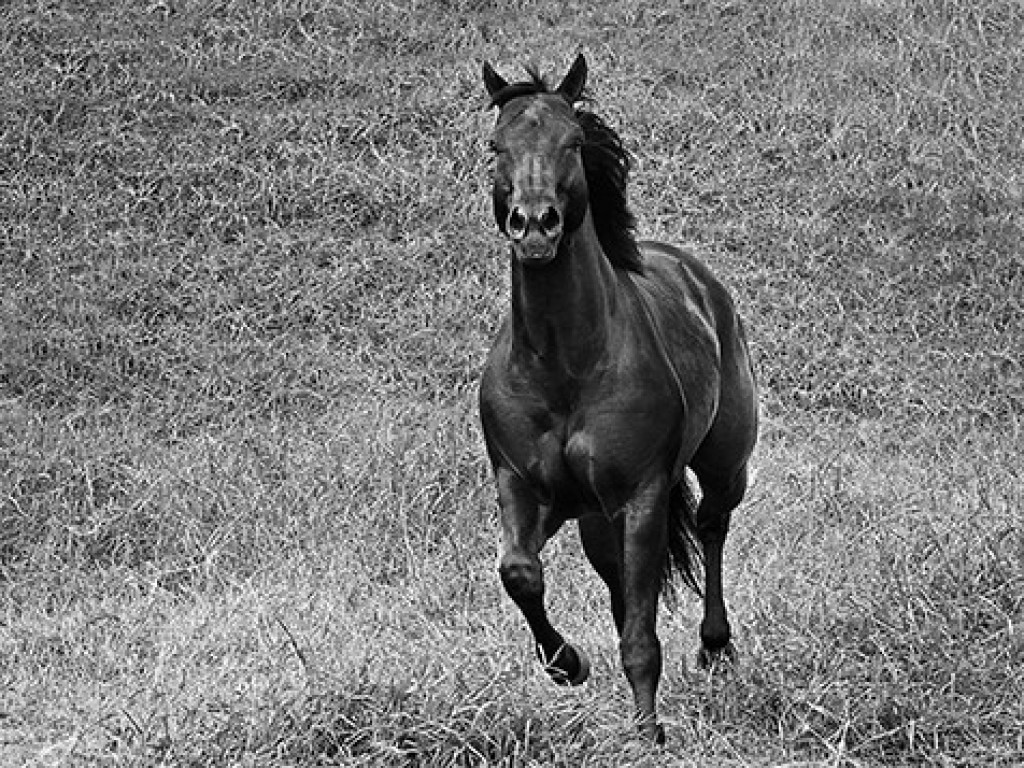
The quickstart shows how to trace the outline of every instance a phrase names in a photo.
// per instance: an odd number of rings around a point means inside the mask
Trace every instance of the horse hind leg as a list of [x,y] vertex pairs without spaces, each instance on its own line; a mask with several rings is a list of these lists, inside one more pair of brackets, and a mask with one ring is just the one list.
[[704,615],[700,627],[701,648],[698,658],[700,665],[707,669],[714,668],[719,662],[731,660],[735,655],[731,640],[731,629],[724,600],[722,572],[723,551],[729,528],[732,510],[737,506],[745,493],[747,482],[747,471],[745,466],[728,483],[722,484],[707,481],[700,477],[703,494],[695,516],[695,529],[702,546],[704,557]]

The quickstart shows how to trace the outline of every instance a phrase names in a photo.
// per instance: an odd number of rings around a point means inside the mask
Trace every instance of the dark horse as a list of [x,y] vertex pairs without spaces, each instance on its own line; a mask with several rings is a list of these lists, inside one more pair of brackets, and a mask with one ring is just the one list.
[[[553,627],[545,611],[541,548],[567,519],[577,518],[585,555],[608,587],[624,672],[633,691],[641,735],[659,742],[665,738],[654,707],[663,658],[655,627],[659,594],[675,572],[700,593],[695,570],[703,558],[704,617],[700,628],[702,664],[732,650],[722,587],[722,552],[732,512],[746,492],[748,461],[756,439],[756,391],[742,325],[727,291],[692,254],[659,242],[637,242],[625,195],[629,159],[617,134],[598,117],[578,107],[586,80],[586,61],[579,56],[559,86],[552,90],[533,69],[528,81],[509,84],[486,63],[482,74],[493,105],[500,108],[492,143],[496,158],[492,202],[498,227],[511,243],[511,311],[490,353],[481,385],[480,410],[487,448],[496,478],[503,543],[500,574],[505,589],[522,612],[534,636],[539,657],[556,683],[581,684],[589,674],[588,660]],[[699,505],[687,482],[687,466],[696,477],[701,490]]]

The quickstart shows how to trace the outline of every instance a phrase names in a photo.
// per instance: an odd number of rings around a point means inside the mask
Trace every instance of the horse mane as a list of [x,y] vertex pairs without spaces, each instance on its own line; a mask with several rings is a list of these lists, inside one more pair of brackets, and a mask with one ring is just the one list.
[[[627,203],[626,186],[632,165],[630,156],[617,132],[593,112],[572,105],[577,120],[584,133],[582,160],[589,193],[589,202],[597,236],[603,251],[613,266],[638,273],[643,271],[642,257],[636,238],[636,220]],[[492,95],[491,106],[501,108],[514,98],[542,94],[559,94],[551,88],[533,65],[525,67],[530,80],[509,84]]]
[[628,206],[626,189],[631,163],[631,159],[618,134],[594,113],[576,107],[575,114],[584,132],[585,139],[582,149],[583,165],[589,191],[589,200],[598,238],[604,251],[613,265],[633,272],[642,272],[642,259],[635,232],[636,220]]

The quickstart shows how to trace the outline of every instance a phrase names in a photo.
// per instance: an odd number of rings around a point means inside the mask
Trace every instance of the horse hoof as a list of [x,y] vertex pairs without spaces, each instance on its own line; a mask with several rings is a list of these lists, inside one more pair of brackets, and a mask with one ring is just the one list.
[[713,673],[727,671],[738,663],[737,655],[733,643],[729,642],[720,648],[712,649],[702,646],[698,654],[697,662],[700,668]]
[[659,723],[648,723],[639,726],[639,730],[641,739],[657,746],[664,746],[666,741],[665,728]]
[[544,666],[545,670],[556,684],[567,686],[579,686],[589,678],[590,670],[590,663],[585,654],[568,644],[563,644],[552,657],[548,658],[540,644],[536,649],[538,657]]
[[576,650],[578,666],[577,674],[569,681],[569,685],[576,686],[583,684],[589,678],[590,672],[590,663],[588,657],[581,651]]

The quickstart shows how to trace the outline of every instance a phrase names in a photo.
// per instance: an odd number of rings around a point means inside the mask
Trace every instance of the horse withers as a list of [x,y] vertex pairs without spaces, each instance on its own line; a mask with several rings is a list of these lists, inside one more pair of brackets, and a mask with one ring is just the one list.
[[[492,140],[495,162],[492,196],[497,226],[510,243],[511,308],[489,355],[480,388],[481,421],[497,487],[503,545],[499,571],[505,589],[525,617],[546,670],[558,684],[581,684],[589,674],[587,658],[552,626],[545,609],[543,570],[539,555],[546,541],[569,519],[577,520],[585,555],[608,587],[624,672],[632,689],[640,734],[659,743],[665,739],[654,704],[663,660],[656,624],[659,595],[675,573],[704,597],[700,658],[705,665],[732,651],[722,585],[722,553],[732,513],[746,491],[748,461],[755,443],[757,424],[756,390],[742,324],[727,290],[690,252],[660,242],[636,241],[634,219],[625,202],[629,158],[618,135],[599,117],[579,106],[588,71],[581,54],[555,89],[531,69],[529,80],[510,84],[485,63],[483,80],[498,115]],[[687,467],[700,485],[699,504],[687,483]]]

